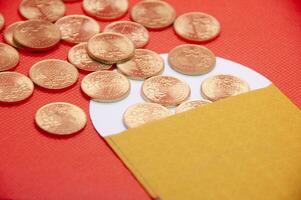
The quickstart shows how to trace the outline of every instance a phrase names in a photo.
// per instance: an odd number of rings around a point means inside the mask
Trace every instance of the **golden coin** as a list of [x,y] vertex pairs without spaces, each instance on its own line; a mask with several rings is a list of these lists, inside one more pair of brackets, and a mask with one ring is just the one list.
[[117,72],[113,71],[98,71],[89,74],[82,80],[81,87],[83,92],[94,100],[96,101],[103,102],[112,102],[121,100],[128,96],[128,95],[130,91],[130,83],[128,79],[123,75]]
[[164,63],[162,58],[156,53],[152,51],[144,49],[137,49],[136,48],[134,57],[130,60],[126,62],[118,64],[117,65],[118,70],[124,74],[125,75],[132,79],[141,80],[147,79],[147,78],[158,75],[162,73],[164,69]]
[[199,100],[190,100],[186,101],[182,103],[177,107],[176,112],[177,113],[185,112],[192,109],[205,105],[210,103],[209,101]]
[[75,105],[69,103],[61,102],[54,102],[56,103],[51,103],[43,106],[36,112],[35,119],[36,124],[43,130],[51,134],[60,135],[68,135],[73,134],[78,132],[84,128],[87,122],[87,118],[85,112],[79,107]]
[[247,82],[239,78],[232,75],[228,75],[223,74],[219,75],[216,75],[208,78],[203,81],[201,85],[201,92],[204,97],[209,100],[214,101],[231,96],[237,95],[243,93],[250,91],[250,88]]
[[89,54],[92,58],[97,60],[103,63],[110,64],[112,64],[124,62],[130,59],[134,56],[135,47],[132,41],[125,36],[121,34],[115,33],[101,33],[94,36],[88,41],[87,48]]
[[83,8],[86,13],[91,16],[98,19],[103,20],[112,20],[120,18],[127,12],[128,8],[128,0],[84,0],[83,3]]
[[119,33],[124,35],[128,37],[134,44],[136,48],[141,48],[145,46],[148,43],[149,39],[149,34],[147,29],[143,26],[137,23],[128,21],[119,21],[109,24],[104,30],[104,32],[110,32]]
[[63,40],[70,43],[79,43],[88,41],[92,36],[100,32],[100,27],[98,23],[98,22],[91,18],[83,15],[68,15],[56,21],[55,25],[56,25],[60,28],[62,41]]
[[19,7],[19,11],[21,15],[27,19],[37,19],[46,20],[52,22],[53,22],[64,16],[65,12],[65,7],[64,3],[60,0],[23,0],[20,5]]
[[20,22],[16,22],[8,26],[4,31],[4,39],[6,43],[14,47],[18,48],[22,47],[20,46],[15,42],[13,38],[13,34],[17,26],[23,23],[22,21],[18,21]]
[[34,88],[34,86],[31,80],[26,76],[22,74],[15,72],[0,72],[0,102],[5,102],[9,103],[10,102],[16,102],[24,100],[31,96],[33,92]]
[[204,13],[198,12],[192,12],[181,15],[177,18],[174,23],[174,28],[176,33],[181,37],[188,40],[193,41],[201,42],[210,40],[216,37],[217,37],[220,32],[220,25],[217,19],[210,15]]
[[47,59],[49,60],[44,60],[37,63],[32,66],[30,70],[29,75],[33,82],[38,85],[44,88],[51,89],[63,89],[69,87],[74,84],[75,84],[78,78],[78,72],[76,68],[71,64],[67,62],[62,60],[52,59]]
[[55,25],[50,22],[42,20],[29,20],[22,23],[16,27],[13,36],[17,44],[22,45],[20,46],[25,47],[30,50],[46,50],[55,46],[60,41],[61,35],[59,28]]
[[177,78],[170,76],[163,76],[158,76],[152,77],[144,81],[144,82],[142,86],[142,94],[143,96],[146,100],[151,102],[160,104],[164,106],[174,106],[178,105],[189,98],[190,94],[190,89],[189,85],[185,82]]
[[20,59],[18,51],[17,51],[12,47],[6,44],[2,43],[0,43],[0,71],[4,71],[9,70],[15,67],[16,67],[19,62],[19,58]]
[[171,67],[175,70],[181,73],[189,75],[200,75],[206,73],[207,73],[212,70],[215,66],[216,60],[215,56],[210,50],[203,46],[190,44],[185,44],[176,47],[169,53],[168,60]]
[[172,115],[171,111],[164,107],[159,104],[153,103],[139,103],[129,107],[124,114],[124,124],[125,124],[127,128],[132,128],[140,126],[149,122],[150,122],[164,118],[169,116]]
[[78,44],[71,48],[68,54],[68,58],[69,62],[75,66],[79,69],[87,71],[92,71],[107,70],[111,68],[113,66],[101,63],[92,59],[88,54],[86,47],[87,47],[87,43],[80,43],[82,44]]
[[5,24],[5,20],[4,16],[0,13],[0,32],[2,30]]

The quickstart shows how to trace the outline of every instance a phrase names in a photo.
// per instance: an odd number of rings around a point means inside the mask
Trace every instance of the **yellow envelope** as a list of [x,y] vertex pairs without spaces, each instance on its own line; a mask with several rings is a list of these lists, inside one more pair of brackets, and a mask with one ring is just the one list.
[[226,99],[180,114],[111,136],[106,139],[113,149],[140,182],[153,197],[158,197],[162,200],[301,200],[301,111],[293,104],[273,85],[267,88]]

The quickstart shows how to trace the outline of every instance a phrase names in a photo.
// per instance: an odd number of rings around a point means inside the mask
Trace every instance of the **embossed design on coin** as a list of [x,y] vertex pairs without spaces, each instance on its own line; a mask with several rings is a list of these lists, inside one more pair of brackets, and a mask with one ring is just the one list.
[[250,91],[250,89],[249,84],[245,81],[237,77],[231,75],[219,74],[221,75],[216,75],[208,78],[203,81],[201,85],[201,92],[204,97],[212,101],[217,101],[217,100],[231,96],[233,96],[244,93]]
[[1,72],[0,75],[0,102],[8,102],[6,103],[22,101],[26,99],[32,95],[34,88],[34,86],[31,80],[26,76],[22,74],[15,72]]
[[168,60],[171,67],[175,70],[181,73],[189,75],[200,75],[206,73],[207,73],[212,70],[215,66],[216,60],[215,56],[210,50],[203,46],[190,44],[185,44],[176,47],[169,53]]
[[6,44],[2,43],[0,43],[0,71],[5,71],[13,68],[16,67],[19,62],[19,55],[18,51],[17,51],[12,47]]
[[0,32],[2,30],[5,24],[5,20],[4,16],[0,13]]
[[81,87],[83,92],[94,100],[96,101],[103,102],[112,102],[121,100],[128,96],[128,95],[130,91],[130,83],[128,79],[123,75],[117,72],[113,71],[98,71],[89,74],[82,80]]
[[20,22],[16,22],[10,25],[5,29],[4,34],[4,38],[5,42],[14,47],[19,48],[21,47],[15,42],[13,38],[13,34],[17,26],[23,23],[22,21],[18,21]]
[[98,23],[98,22],[91,18],[83,15],[68,15],[56,21],[55,25],[56,25],[60,28],[62,41],[63,40],[72,43],[79,43],[88,41],[92,36],[100,32],[100,27]]
[[176,13],[174,9],[171,5],[164,1],[158,0],[144,0],[139,2],[132,8],[131,13],[131,18],[136,22],[148,28],[155,29],[159,29],[167,27],[171,25],[174,21],[176,17]]
[[26,18],[27,19],[37,19],[46,20],[52,22],[53,22],[64,16],[65,12],[65,7],[64,3],[60,0],[23,0],[20,5],[19,10],[22,16]]
[[169,116],[172,115],[171,111],[164,107],[159,104],[153,103],[139,103],[129,107],[124,114],[124,118],[123,116],[125,126],[128,128],[134,128],[150,122],[164,118]]
[[188,40],[201,42],[210,40],[216,37],[217,37],[220,32],[220,25],[216,18],[210,15],[204,13],[198,12],[191,12],[182,15],[177,18],[174,23],[174,28],[177,34],[181,37]]
[[84,0],[83,3],[83,8],[86,13],[91,16],[98,19],[103,20],[112,20],[117,19],[123,16],[127,12],[128,8],[128,0]]
[[146,100],[151,102],[160,104],[164,106],[174,106],[178,105],[189,98],[190,94],[190,89],[189,85],[185,82],[177,78],[170,76],[163,76],[158,76],[152,77],[144,81],[144,82],[142,86],[142,94],[143,96]]
[[190,100],[186,101],[182,103],[177,107],[176,112],[177,113],[185,112],[192,109],[205,105],[210,103],[209,101],[199,100]]
[[76,45],[70,49],[69,53],[68,54],[68,58],[69,62],[75,66],[79,69],[87,71],[92,71],[107,70],[111,68],[113,66],[111,65],[107,65],[94,60],[89,56],[87,50],[86,51],[87,43],[82,43],[77,45]]
[[71,64],[65,61],[54,59],[47,59],[49,60],[44,60],[37,63],[32,66],[30,70],[29,75],[33,82],[38,85],[44,88],[51,89],[63,89],[69,87],[74,84],[75,84],[78,78],[78,72],[76,68]]
[[114,22],[108,25],[104,30],[104,32],[113,32],[122,34],[128,37],[134,44],[136,48],[141,48],[145,46],[148,43],[149,39],[149,34],[147,29],[143,26],[137,23],[128,21],[117,21],[119,22]]
[[121,34],[115,33],[101,33],[94,36],[88,41],[87,48],[89,54],[92,58],[104,63],[108,64],[112,64],[124,62],[132,58],[134,55],[135,48],[133,42],[125,36]]
[[158,75],[162,73],[164,69],[164,63],[162,58],[156,53],[152,51],[144,49],[136,49],[135,52],[135,56],[130,60],[124,63],[117,64],[117,66],[118,70],[127,76],[132,79],[141,80],[146,79],[150,77]]
[[61,102],[56,102],[45,105],[39,109],[36,113],[35,120],[37,125],[43,130],[51,134],[60,135],[68,135],[76,133],[84,128],[87,122],[87,118],[85,112],[79,107],[75,105],[69,103]]

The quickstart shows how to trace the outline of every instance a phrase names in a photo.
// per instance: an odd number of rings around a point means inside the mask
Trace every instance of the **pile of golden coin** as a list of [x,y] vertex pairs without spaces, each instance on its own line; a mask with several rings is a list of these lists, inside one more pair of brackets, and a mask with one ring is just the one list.
[[[189,43],[211,41],[220,34],[220,25],[217,19],[210,15],[200,12],[191,12],[178,16],[173,6],[162,0],[142,0],[132,7],[130,13],[132,21],[116,21],[127,13],[129,6],[128,0],[83,0],[82,5],[84,12],[88,15],[65,15],[65,2],[72,2],[77,0],[53,0],[50,5],[47,0],[22,0],[19,7],[19,12],[26,20],[13,23],[4,30],[4,37],[6,44],[0,42],[0,102],[5,103],[19,102],[28,98],[33,94],[34,85],[50,90],[59,90],[68,88],[77,82],[80,69],[89,72],[81,82],[81,90],[93,100],[103,103],[121,101],[128,96],[131,89],[130,79],[143,81],[141,92],[145,101],[134,105],[130,105],[124,114],[124,122],[126,127],[131,128],[168,116],[172,114],[168,107],[177,106],[176,113],[183,112],[209,103],[213,101],[243,93],[250,90],[248,83],[237,77],[227,74],[216,75],[205,80],[200,85],[200,94],[207,100],[197,99],[189,100],[191,90],[189,84],[175,77],[163,75],[165,65],[159,54],[150,50],[143,49],[149,41],[149,30],[161,30],[173,25],[176,34],[188,43],[173,48],[169,53],[168,61],[172,69],[180,73],[190,76],[200,76],[211,71],[215,67],[216,61],[215,54],[203,46]],[[37,111],[35,119],[37,125],[43,130],[51,134],[64,135],[74,134],[84,128],[87,121],[86,115],[82,109],[66,102],[52,102],[42,107]],[[36,63],[30,68],[29,77],[20,73],[7,71],[18,65],[20,55],[18,51],[48,51],[56,47],[61,40],[74,45],[68,53],[68,61],[53,59],[42,60]],[[114,21],[101,31],[99,23],[97,20]],[[0,13],[0,30],[4,27],[5,19]]]

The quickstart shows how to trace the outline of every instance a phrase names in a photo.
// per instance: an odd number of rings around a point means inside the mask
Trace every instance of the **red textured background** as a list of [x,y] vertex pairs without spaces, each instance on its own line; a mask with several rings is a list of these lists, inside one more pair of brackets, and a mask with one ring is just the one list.
[[[76,86],[64,92],[51,92],[36,88],[32,97],[22,104],[10,106],[0,105],[0,199],[91,199],[114,200],[149,200],[149,196],[95,131],[90,120],[84,131],[72,137],[66,138],[52,137],[39,131],[34,124],[34,114],[39,107],[47,103],[57,101],[67,101],[80,106],[88,113],[89,102],[81,93],[79,80]],[[184,0],[169,0],[179,14],[189,11],[201,11],[217,16],[222,26],[222,33],[217,39],[205,45],[214,51],[217,55],[243,64],[263,74],[273,82],[300,108],[301,103],[301,0],[253,0],[249,1],[235,0]],[[55,58],[66,59],[70,46],[62,43],[58,49],[42,54],[22,53],[20,65],[13,70],[27,74],[31,65],[40,60],[48,58]],[[184,42],[175,35],[171,27],[161,32],[151,32],[151,39],[147,48],[164,53]],[[0,0],[0,10],[4,15],[8,24],[22,19],[17,11],[20,0]],[[82,13],[81,3],[67,3],[67,14]],[[100,22],[102,29],[107,23]],[[130,0],[131,6],[137,1]],[[85,75],[81,73],[80,80]],[[124,19],[129,19],[127,15]]]

